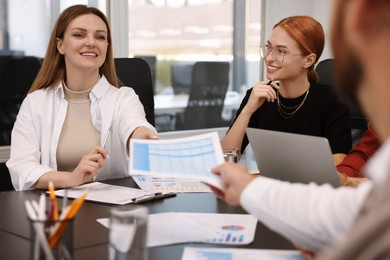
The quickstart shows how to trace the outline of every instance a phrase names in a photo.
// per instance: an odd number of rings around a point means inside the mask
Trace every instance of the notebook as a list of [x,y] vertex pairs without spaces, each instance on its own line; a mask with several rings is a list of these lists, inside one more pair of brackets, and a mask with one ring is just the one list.
[[307,183],[314,182],[318,184],[330,183],[333,187],[338,187],[340,184],[336,168],[333,161],[332,154],[328,140],[323,137],[312,136],[282,132],[251,128],[247,128],[246,132],[254,154],[255,159],[261,175],[273,178],[291,182]]

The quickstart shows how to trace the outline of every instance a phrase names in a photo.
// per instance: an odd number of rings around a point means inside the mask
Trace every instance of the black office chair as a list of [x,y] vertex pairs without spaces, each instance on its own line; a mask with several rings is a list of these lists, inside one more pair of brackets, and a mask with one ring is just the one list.
[[196,62],[193,67],[192,74],[192,82],[190,90],[188,105],[183,113],[177,116],[177,129],[195,129],[219,127],[228,125],[231,123],[222,119],[222,113],[225,97],[229,83],[229,70],[230,66],[228,62]]
[[9,171],[5,163],[0,163],[0,191],[10,191],[14,190],[14,188],[11,180]]
[[0,59],[0,146],[5,145],[10,145],[11,133],[18,112],[21,104],[40,69],[41,63],[37,57],[25,56],[1,56]]
[[156,56],[142,55],[137,55],[133,57],[135,58],[139,58],[144,60],[149,66],[151,72],[153,91],[153,93],[156,94],[156,74],[157,58]]
[[121,86],[132,87],[137,95],[138,95],[141,102],[144,107],[145,112],[147,121],[154,126],[155,125],[154,106],[153,86],[152,82],[151,73],[149,66],[143,59],[137,58],[115,58],[114,60],[116,68],[117,75],[121,82]]
[[[336,85],[336,82],[334,78],[333,68],[334,66],[334,59],[327,59],[318,63],[315,69],[317,71],[319,78],[319,83],[327,85],[334,86]],[[354,129],[359,129],[364,131],[367,130],[367,122],[366,118],[363,113],[359,107],[348,104],[349,105],[350,115],[350,120],[351,128]]]
[[192,76],[193,64],[182,64],[178,63],[176,64],[172,64],[171,67],[171,84],[175,95],[182,94],[189,94],[190,92],[191,85],[192,81]]

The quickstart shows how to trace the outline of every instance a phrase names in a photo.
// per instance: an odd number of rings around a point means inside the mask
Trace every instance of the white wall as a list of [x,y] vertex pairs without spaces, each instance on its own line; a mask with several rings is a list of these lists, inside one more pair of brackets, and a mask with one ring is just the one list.
[[265,0],[265,6],[265,36],[267,40],[271,34],[273,26],[282,19],[289,16],[298,15],[308,15],[312,17],[321,23],[324,29],[325,35],[325,46],[324,51],[320,59],[321,60],[333,57],[330,47],[330,23],[331,9],[332,1],[326,0]]

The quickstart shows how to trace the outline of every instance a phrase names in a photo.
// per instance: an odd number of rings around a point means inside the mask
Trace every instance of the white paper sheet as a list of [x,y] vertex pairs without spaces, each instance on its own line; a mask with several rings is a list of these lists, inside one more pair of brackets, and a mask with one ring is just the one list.
[[164,177],[169,177],[192,178],[205,182],[222,190],[224,189],[223,184],[220,177],[211,172],[212,168],[224,162],[220,140],[217,132],[210,133],[183,138],[176,139],[158,140],[131,139],[130,144],[130,150],[129,171],[130,175],[146,175]]
[[[252,242],[254,238],[257,223],[257,219],[251,215],[243,214],[228,214],[206,213],[195,213],[174,212],[151,214],[148,217],[147,247],[161,246],[173,244],[193,242],[203,243],[224,244],[239,245],[248,244]],[[98,222],[109,228],[109,223],[108,219],[97,219]]]
[[[154,192],[138,189],[127,187],[106,184],[98,182],[95,182],[68,189],[67,194],[68,198],[78,198],[88,189],[89,191],[85,199],[91,201],[113,204],[122,205],[132,203],[133,199],[144,196],[153,194]],[[54,191],[57,196],[65,196],[65,189]]]
[[169,192],[186,193],[190,192],[194,193],[201,192],[212,192],[209,186],[197,180],[192,179],[169,177],[143,176],[133,176],[133,179],[142,190],[147,190],[155,192],[161,192],[165,193]]
[[299,251],[295,250],[272,250],[256,249],[222,248],[213,248],[191,247],[185,247],[183,253],[181,260],[257,260],[261,259],[274,260],[304,260],[305,258],[301,255]]

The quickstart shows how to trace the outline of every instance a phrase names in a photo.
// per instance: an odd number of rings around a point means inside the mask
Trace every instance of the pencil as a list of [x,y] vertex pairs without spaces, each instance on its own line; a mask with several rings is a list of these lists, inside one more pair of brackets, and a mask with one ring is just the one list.
[[49,244],[52,249],[57,246],[58,243],[63,233],[67,227],[69,223],[69,221],[73,221],[72,220],[80,208],[84,201],[86,196],[87,196],[88,190],[82,194],[79,198],[73,201],[69,207],[67,212],[65,214],[61,214],[65,217],[64,218],[60,220],[62,221],[55,230],[50,238]]
[[54,185],[52,181],[49,181],[49,190],[50,198],[52,202],[53,210],[53,217],[54,221],[58,221],[58,207],[56,197],[54,191]]

